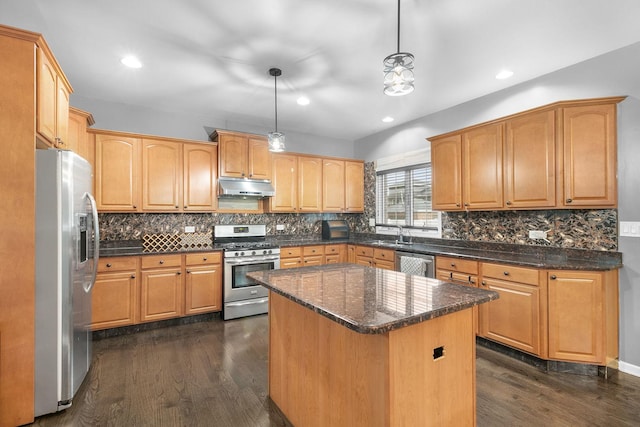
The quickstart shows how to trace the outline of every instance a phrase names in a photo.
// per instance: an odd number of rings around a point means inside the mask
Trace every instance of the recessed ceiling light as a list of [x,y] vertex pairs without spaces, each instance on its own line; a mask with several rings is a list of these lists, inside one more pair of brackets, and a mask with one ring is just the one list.
[[383,118],[382,121],[386,123],[389,123],[394,121],[394,118],[389,116],[387,116]]
[[505,69],[503,69],[494,77],[497,79],[506,79],[514,75],[513,71]]
[[303,106],[309,105],[310,103],[310,102],[309,98],[305,97],[306,96],[302,96],[297,99],[297,104]]
[[134,56],[130,55],[126,56],[121,59],[121,63],[130,68],[141,68],[142,64],[139,59]]

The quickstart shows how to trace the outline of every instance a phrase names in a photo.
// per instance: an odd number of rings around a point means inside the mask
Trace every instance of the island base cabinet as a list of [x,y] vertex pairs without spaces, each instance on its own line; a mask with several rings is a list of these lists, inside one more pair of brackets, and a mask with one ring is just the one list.
[[269,298],[269,394],[271,399],[295,426],[439,426],[444,425],[475,426],[476,407],[475,386],[475,336],[472,325],[472,310],[468,309],[381,334],[360,334],[295,303],[271,291]]

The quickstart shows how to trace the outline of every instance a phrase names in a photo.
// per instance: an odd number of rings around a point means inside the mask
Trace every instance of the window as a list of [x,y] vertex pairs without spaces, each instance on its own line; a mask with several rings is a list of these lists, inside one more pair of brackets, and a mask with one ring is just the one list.
[[[431,166],[429,162],[420,164],[376,172],[376,222],[378,226],[378,231],[386,226],[397,227],[397,226],[417,228],[426,231],[436,231],[439,238],[440,230],[440,213],[432,211],[431,202]],[[422,233],[410,233],[417,236]]]

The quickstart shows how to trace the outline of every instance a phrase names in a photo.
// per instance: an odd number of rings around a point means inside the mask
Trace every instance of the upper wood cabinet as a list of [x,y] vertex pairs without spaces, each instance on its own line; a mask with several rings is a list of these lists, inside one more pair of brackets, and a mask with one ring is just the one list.
[[272,212],[295,212],[298,208],[298,158],[296,155],[281,153],[274,153],[272,159],[273,168],[272,173],[272,181],[275,191],[275,195],[269,198],[269,210]]
[[68,136],[68,141],[67,148],[93,163],[93,155],[89,155],[94,151],[89,149],[89,144],[87,132],[87,128],[95,123],[93,117],[90,113],[71,107],[69,107]]
[[567,107],[561,109],[563,127],[564,185],[563,197],[559,204],[565,207],[598,206],[609,207],[617,205],[616,158],[616,107],[615,103]]
[[161,138],[135,137],[134,135],[91,130],[95,137],[95,167],[96,199],[99,211],[126,212],[180,212],[193,211],[208,212],[216,209],[217,154],[216,145],[209,143],[201,143]]
[[345,208],[345,172],[344,168],[345,160],[329,159],[323,159],[323,170],[322,174],[323,178],[322,201],[323,204],[322,209],[323,212],[343,212]]
[[357,161],[345,161],[345,212],[364,212],[364,163]]
[[299,212],[322,212],[322,204],[323,162],[321,158],[309,156],[298,156],[298,207]]
[[432,182],[432,205],[434,210],[443,210],[447,211],[462,210],[462,138],[460,134],[458,134],[431,140]]
[[72,90],[64,75],[53,58],[47,50],[37,47],[37,74],[36,84],[37,102],[36,129],[38,134],[46,145],[58,148],[67,148],[68,142],[69,97]]
[[95,137],[95,190],[97,209],[101,211],[133,212],[141,211],[140,195],[141,185],[141,142],[139,138],[97,133]]
[[504,195],[506,207],[515,208],[544,207],[555,207],[556,197],[555,192],[556,178],[555,171],[556,167],[555,154],[556,149],[555,138],[555,113],[552,109],[512,119],[506,122],[506,139],[504,160]]
[[450,211],[463,210],[538,209],[584,207],[615,207],[617,203],[616,186],[616,105],[623,97],[578,101],[565,101],[521,113],[485,124],[430,138],[433,182],[432,205],[434,209]]
[[463,166],[463,191],[464,207],[470,209],[488,209],[503,208],[503,176],[502,172],[503,158],[503,124],[495,124],[480,127],[463,134],[462,138]]
[[240,178],[245,178],[271,180],[271,154],[268,149],[268,144],[266,138],[262,136],[234,132],[220,131],[215,131],[211,136],[212,140],[218,142],[219,158],[219,176],[223,177]]
[[217,205],[217,193],[216,188],[217,176],[217,151],[216,146],[209,144],[197,144],[183,143],[183,211],[211,211],[216,209]]
[[182,145],[174,142],[146,139],[142,139],[142,193],[143,199],[142,208],[146,211],[180,211],[182,204]]

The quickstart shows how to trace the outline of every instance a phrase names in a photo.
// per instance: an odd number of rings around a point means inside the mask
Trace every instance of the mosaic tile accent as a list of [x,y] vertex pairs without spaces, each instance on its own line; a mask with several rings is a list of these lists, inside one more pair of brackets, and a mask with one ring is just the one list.
[[[618,246],[617,235],[617,209],[603,209],[601,210],[562,210],[532,211],[493,211],[447,212],[442,214],[443,224],[443,239],[449,239],[504,243],[553,247],[609,251],[617,251]],[[530,230],[539,230],[547,232],[547,240],[533,240],[528,237]]]

